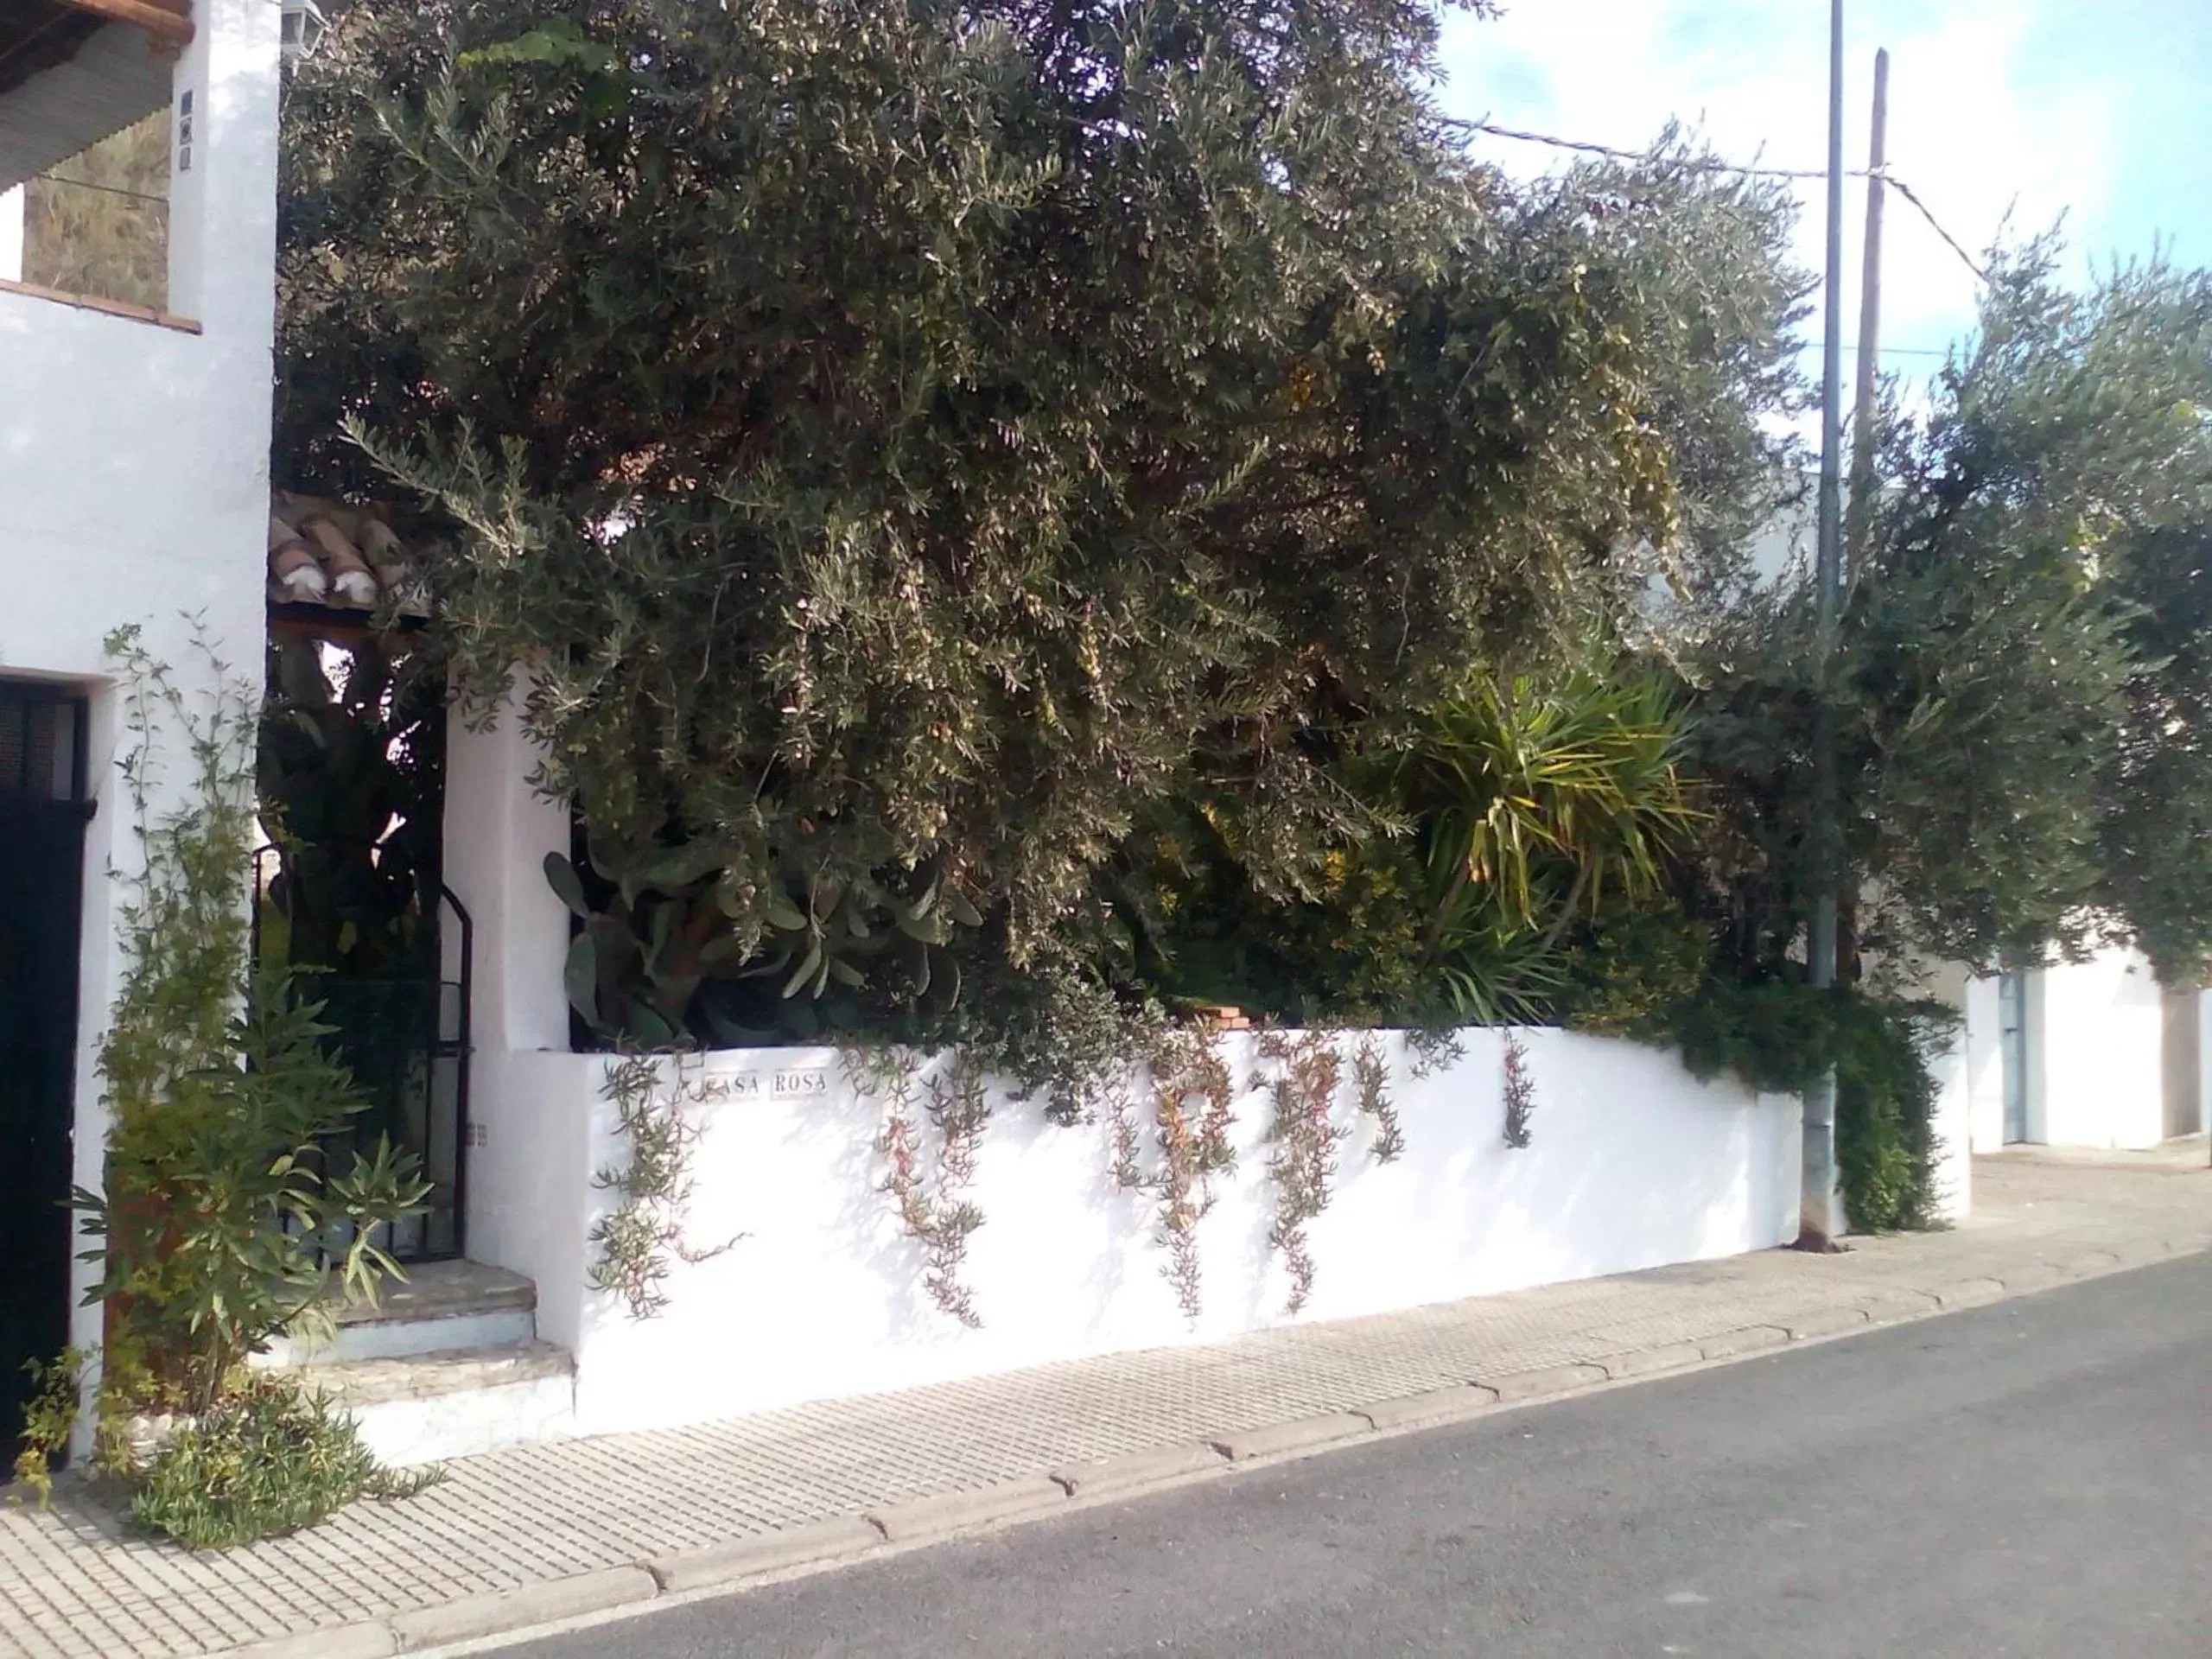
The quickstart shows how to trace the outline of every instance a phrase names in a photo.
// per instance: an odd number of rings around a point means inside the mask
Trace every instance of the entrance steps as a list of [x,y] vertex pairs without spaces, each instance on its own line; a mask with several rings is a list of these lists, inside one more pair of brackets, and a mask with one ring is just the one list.
[[259,1363],[291,1371],[352,1414],[365,1446],[383,1462],[398,1467],[564,1437],[574,1432],[574,1358],[568,1351],[536,1336],[536,1287],[525,1277],[480,1263],[457,1261],[411,1266],[407,1282],[386,1284],[377,1306],[348,1306],[337,1312],[335,1338],[317,1346],[281,1341]]

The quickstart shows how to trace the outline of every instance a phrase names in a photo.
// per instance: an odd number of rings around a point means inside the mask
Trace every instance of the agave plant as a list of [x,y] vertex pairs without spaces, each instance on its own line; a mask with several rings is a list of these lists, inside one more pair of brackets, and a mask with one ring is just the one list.
[[958,931],[982,925],[973,901],[940,867],[926,865],[912,872],[842,874],[796,853],[772,861],[765,879],[748,876],[745,851],[731,842],[703,837],[677,845],[627,845],[596,835],[586,838],[592,881],[557,853],[545,859],[547,880],[578,920],[563,978],[572,1007],[601,1037],[652,1050],[710,1039],[737,1044],[813,1037],[823,1028],[818,1006],[868,997],[878,1004],[950,1007],[959,996],[962,974],[950,946]]

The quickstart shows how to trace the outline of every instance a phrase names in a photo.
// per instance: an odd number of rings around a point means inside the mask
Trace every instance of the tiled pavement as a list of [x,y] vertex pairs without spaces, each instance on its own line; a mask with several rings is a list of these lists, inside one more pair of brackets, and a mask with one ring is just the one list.
[[389,1618],[872,1510],[904,1499],[977,1490],[1077,1463],[1207,1440],[1476,1381],[1490,1382],[1580,1361],[1624,1375],[1870,1320],[1876,1324],[2212,1247],[2212,1182],[2200,1143],[2189,1156],[2075,1160],[2016,1154],[1977,1162],[1975,1219],[1949,1233],[1864,1240],[1838,1257],[1773,1252],[1337,1323],[1296,1326],[1212,1345],[1115,1356],[891,1395],[817,1404],[689,1428],[518,1448],[454,1463],[443,1484],[401,1503],[359,1505],[313,1532],[224,1554],[200,1555],[126,1535],[111,1517],[65,1486],[50,1511],[0,1507],[0,1657],[99,1659],[215,1653],[261,1641],[349,1627],[365,1653],[392,1650]]

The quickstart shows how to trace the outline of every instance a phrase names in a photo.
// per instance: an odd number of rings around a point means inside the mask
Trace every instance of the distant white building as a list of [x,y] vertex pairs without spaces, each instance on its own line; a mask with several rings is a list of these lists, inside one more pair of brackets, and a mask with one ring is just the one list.
[[2135,950],[2112,947],[2082,963],[1976,979],[1967,990],[1966,1039],[1971,1103],[1971,1146],[1977,1154],[2018,1143],[2139,1151],[2204,1131],[2206,1073],[2201,1063],[2207,1001],[2201,991],[2161,986],[2149,962]]

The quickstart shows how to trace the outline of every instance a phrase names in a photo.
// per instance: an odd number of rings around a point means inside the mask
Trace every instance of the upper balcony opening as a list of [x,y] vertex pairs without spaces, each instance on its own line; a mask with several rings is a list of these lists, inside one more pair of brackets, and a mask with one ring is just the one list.
[[[120,309],[160,314],[168,310],[168,211],[172,162],[169,109],[174,62],[193,32],[189,0],[0,0],[0,280]],[[175,136],[180,152],[190,137],[181,130]]]

